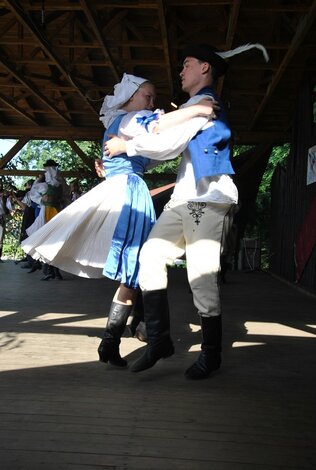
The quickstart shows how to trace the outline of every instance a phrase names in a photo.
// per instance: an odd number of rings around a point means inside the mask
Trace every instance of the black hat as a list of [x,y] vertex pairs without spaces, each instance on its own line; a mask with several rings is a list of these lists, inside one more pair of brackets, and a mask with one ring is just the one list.
[[43,166],[44,168],[47,167],[56,167],[58,166],[58,162],[57,164],[54,160],[50,159],[46,161]]
[[215,68],[218,77],[225,74],[227,70],[228,66],[224,59],[226,59],[238,54],[242,53],[254,48],[259,49],[262,53],[266,61],[269,61],[269,56],[265,48],[262,44],[258,43],[249,43],[227,51],[221,52],[217,50],[211,46],[206,44],[194,45],[189,46],[184,49],[182,56],[184,61],[186,57],[193,57],[199,60],[207,62]]
[[225,60],[218,55],[215,48],[209,45],[205,44],[199,44],[195,45],[191,45],[186,47],[183,52],[182,56],[184,61],[188,57],[192,57],[202,61],[207,62],[215,68],[218,76],[224,75],[227,71],[228,65]]

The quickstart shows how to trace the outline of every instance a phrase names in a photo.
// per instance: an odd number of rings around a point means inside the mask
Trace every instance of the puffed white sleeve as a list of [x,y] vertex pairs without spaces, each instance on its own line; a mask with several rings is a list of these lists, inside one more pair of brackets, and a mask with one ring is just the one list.
[[127,155],[131,157],[138,155],[145,155],[149,158],[156,160],[166,160],[176,158],[185,149],[192,138],[206,125],[212,126],[214,124],[205,117],[195,117],[189,121],[158,133],[145,134],[137,136],[126,142]]
[[145,110],[127,113],[122,119],[119,131],[118,136],[124,138],[122,139],[128,140],[140,135],[145,135],[152,132],[152,128],[155,124],[159,118],[162,113],[163,115],[163,110],[156,109],[154,112],[149,110]]

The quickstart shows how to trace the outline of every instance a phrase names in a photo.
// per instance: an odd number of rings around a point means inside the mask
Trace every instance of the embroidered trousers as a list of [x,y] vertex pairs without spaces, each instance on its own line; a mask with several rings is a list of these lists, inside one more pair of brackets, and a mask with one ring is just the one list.
[[165,207],[163,212],[154,226],[140,253],[140,269],[139,276],[140,286],[143,291],[166,289],[168,281],[167,274],[167,265],[171,265],[176,258],[186,255],[188,279],[192,291],[194,304],[201,316],[206,317],[221,315],[218,281],[218,272],[220,268],[220,256],[224,217],[230,208],[230,204],[178,201],[170,201]]

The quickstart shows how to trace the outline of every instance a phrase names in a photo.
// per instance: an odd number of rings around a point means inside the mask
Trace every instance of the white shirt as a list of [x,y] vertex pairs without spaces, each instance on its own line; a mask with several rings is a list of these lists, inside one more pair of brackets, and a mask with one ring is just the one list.
[[[131,157],[137,155],[147,156],[152,159],[162,161],[175,158],[182,153],[182,157],[174,191],[170,199],[177,200],[236,204],[238,200],[238,191],[232,179],[229,175],[221,175],[202,178],[196,186],[190,154],[187,148],[190,141],[199,130],[215,125],[205,117],[195,117],[189,121],[157,134],[148,134],[136,137],[126,143],[127,155]],[[199,95],[191,98],[188,101],[183,107],[195,104],[208,95]]]

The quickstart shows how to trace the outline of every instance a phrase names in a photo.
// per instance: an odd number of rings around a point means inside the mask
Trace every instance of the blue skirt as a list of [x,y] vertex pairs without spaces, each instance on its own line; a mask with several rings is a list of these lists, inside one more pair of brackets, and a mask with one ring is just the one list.
[[155,213],[152,200],[147,186],[143,179],[133,173],[127,177],[126,194],[126,198],[115,228],[110,249],[108,255],[103,271],[104,276],[118,281],[129,288],[138,288],[139,256],[140,250],[143,244],[147,239],[151,229],[155,221]]

